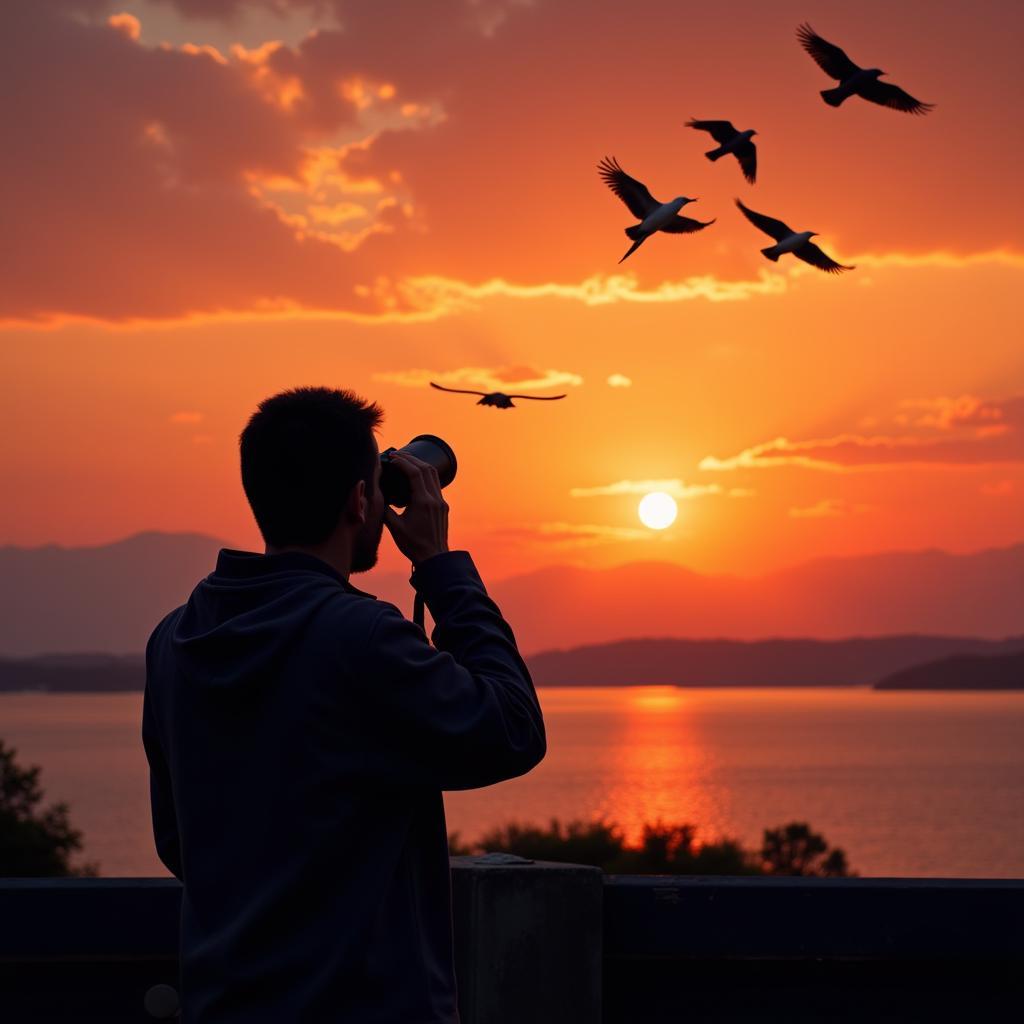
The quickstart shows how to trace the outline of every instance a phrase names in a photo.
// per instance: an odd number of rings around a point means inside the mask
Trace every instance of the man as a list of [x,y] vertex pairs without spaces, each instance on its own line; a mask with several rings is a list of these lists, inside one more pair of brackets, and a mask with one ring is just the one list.
[[[449,867],[442,790],[485,786],[526,773],[544,757],[546,743],[541,708],[511,631],[488,596],[468,553],[447,550],[448,512],[434,468],[403,453],[393,458],[410,483],[411,499],[403,515],[386,506],[378,484],[381,468],[375,433],[381,410],[346,391],[303,387],[264,400],[240,436],[242,483],[267,548],[263,554],[222,549],[214,572],[198,584],[186,604],[162,619],[148,642],[142,736],[149,761],[155,845],[163,862],[183,883],[180,973],[185,1024],[352,1022],[360,1024],[451,1024],[458,1020],[452,951]],[[384,525],[413,568],[411,581],[434,618],[433,644],[393,606],[360,592],[347,579],[374,566]]]

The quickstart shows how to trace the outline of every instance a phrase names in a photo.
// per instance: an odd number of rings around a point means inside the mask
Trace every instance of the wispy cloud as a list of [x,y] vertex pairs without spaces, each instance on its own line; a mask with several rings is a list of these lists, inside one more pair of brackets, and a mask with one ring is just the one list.
[[[918,253],[866,253],[854,256],[858,267],[894,268],[915,268],[926,267],[956,269],[980,266],[1003,266],[1024,271],[1024,254],[1010,249],[998,249],[971,253],[956,253],[943,250]],[[807,272],[813,272],[811,268],[807,268]]]
[[728,494],[735,497],[748,495],[744,489],[734,488],[727,491],[718,484],[704,484],[688,485],[678,478],[667,479],[623,480],[610,484],[591,487],[574,487],[569,492],[571,497],[578,498],[624,495],[642,495],[652,492],[664,492],[677,499],[687,500],[708,495]]
[[901,425],[912,425],[946,431],[965,426],[988,428],[992,426],[1005,426],[1007,412],[1002,403],[987,401],[972,395],[962,395],[955,397],[939,397],[924,399],[909,399],[900,403],[900,411],[894,417],[894,421]]
[[813,505],[805,507],[790,507],[788,514],[794,518],[831,518],[863,513],[868,510],[869,506],[862,504],[851,504],[843,499],[829,498],[820,501]]
[[[563,300],[591,307],[619,304],[675,304],[701,300],[713,303],[728,303],[787,294],[792,279],[814,269],[795,266],[784,273],[761,271],[756,279],[729,280],[709,274],[643,288],[633,275],[593,275],[578,282],[519,283],[496,277],[478,283],[439,275],[416,275],[395,279],[380,274],[373,283],[355,282],[348,287],[349,299],[336,290],[337,303],[330,306],[301,288],[290,288],[275,297],[251,295],[238,308],[174,315],[162,311],[149,315],[136,311],[93,313],[50,309],[4,316],[0,306],[0,327],[54,328],[73,323],[96,323],[129,329],[149,326],[266,321],[335,321],[374,325],[431,323],[456,315],[481,309],[486,302],[505,298],[523,301]],[[310,205],[306,214],[291,213],[281,201],[274,208],[279,220],[299,240],[327,242],[350,253],[373,234],[391,234],[401,222],[412,223],[415,215],[411,202],[388,195],[361,205],[341,196],[331,205]],[[877,258],[879,267],[965,267],[995,264],[1024,270],[1024,255],[1000,251],[955,257],[948,254],[899,255]],[[612,386],[626,387],[624,375],[614,374],[607,381]],[[723,354],[731,351],[729,346],[718,346]],[[343,239],[334,228],[344,226]]]
[[721,458],[707,455],[698,465],[702,471],[720,471],[787,466],[837,472],[911,465],[966,467],[995,463],[1024,461],[1024,396],[1015,396],[1000,400],[982,400],[969,395],[954,399],[941,398],[903,402],[900,409],[914,409],[912,416],[901,412],[907,428],[918,428],[918,433],[868,435],[847,433],[830,437],[796,441],[781,437],[753,445],[732,456]]
[[415,388],[425,387],[432,381],[448,386],[470,388],[488,391],[525,390],[537,390],[569,386],[576,387],[583,384],[583,377],[571,372],[554,369],[540,370],[527,366],[501,366],[497,367],[464,367],[448,370],[414,369],[373,373],[374,380]]
[[782,294],[787,288],[784,275],[762,271],[756,280],[724,280],[713,275],[692,276],[681,281],[666,281],[652,288],[643,289],[634,275],[594,275],[578,283],[549,282],[530,284],[515,283],[501,278],[493,278],[477,284],[441,276],[409,277],[395,286],[405,304],[418,309],[426,308],[451,313],[478,306],[484,300],[504,297],[524,300],[553,298],[578,302],[590,307],[622,302],[644,304],[675,303],[703,299],[712,302],[728,302],[741,301],[757,296]]
[[610,387],[617,388],[627,388],[631,387],[633,382],[629,377],[619,373],[616,373],[609,376],[606,382]]
[[[641,287],[635,277],[624,275],[595,275],[577,283],[520,284],[497,278],[478,283],[436,275],[414,276],[394,280],[382,274],[371,284],[356,282],[346,290],[335,290],[336,305],[324,304],[318,296],[304,295],[302,288],[290,288],[275,297],[250,295],[238,308],[171,315],[161,310],[151,315],[135,310],[93,312],[44,310],[4,315],[0,303],[0,327],[52,329],[75,323],[96,323],[131,330],[149,326],[199,325],[208,323],[334,321],[367,325],[422,324],[481,309],[486,302],[506,298],[524,301],[555,300],[575,302],[589,307],[613,305],[617,303],[666,304],[703,300],[715,303],[743,301],[759,296],[781,295],[787,290],[787,279],[781,275],[762,272],[758,280],[728,280],[709,275],[661,284],[648,290]],[[373,224],[339,246],[348,249],[362,244],[370,234],[389,233],[399,220],[411,217],[410,208],[388,197]],[[300,240],[338,243],[309,228],[304,216],[290,214],[282,207],[276,211],[280,224]]]
[[648,542],[666,536],[646,529],[613,526],[600,524],[570,523],[557,521],[529,525],[509,527],[494,531],[499,535],[547,545],[560,545],[586,547],[618,542]]

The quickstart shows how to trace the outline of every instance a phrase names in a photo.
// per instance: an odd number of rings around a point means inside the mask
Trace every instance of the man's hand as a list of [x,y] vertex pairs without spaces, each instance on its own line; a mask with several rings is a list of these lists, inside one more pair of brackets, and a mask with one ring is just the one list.
[[403,515],[390,506],[386,507],[384,520],[399,550],[415,565],[448,550],[448,517],[449,507],[442,496],[437,471],[433,466],[403,452],[397,451],[391,454],[392,462],[407,476],[410,486],[410,500]]

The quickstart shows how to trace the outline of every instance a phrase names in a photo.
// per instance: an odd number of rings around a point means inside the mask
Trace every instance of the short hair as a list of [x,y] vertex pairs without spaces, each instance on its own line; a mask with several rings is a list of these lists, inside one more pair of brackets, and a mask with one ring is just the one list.
[[270,546],[313,545],[326,541],[336,527],[346,501],[360,478],[372,487],[375,465],[373,433],[384,417],[378,404],[365,401],[351,391],[321,387],[303,387],[285,391],[263,400],[240,435],[242,485],[264,540]]

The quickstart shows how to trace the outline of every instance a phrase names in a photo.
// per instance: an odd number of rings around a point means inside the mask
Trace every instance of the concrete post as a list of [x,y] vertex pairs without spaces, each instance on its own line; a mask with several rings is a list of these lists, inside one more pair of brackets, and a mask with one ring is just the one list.
[[550,862],[535,862],[503,853],[451,858],[456,973],[462,1024],[598,1024],[601,1019],[602,925],[603,873],[596,867]]

